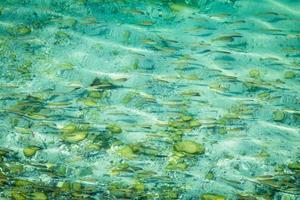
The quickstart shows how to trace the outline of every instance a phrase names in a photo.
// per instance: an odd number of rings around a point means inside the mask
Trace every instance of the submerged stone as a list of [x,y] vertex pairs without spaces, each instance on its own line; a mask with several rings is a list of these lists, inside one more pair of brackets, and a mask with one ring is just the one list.
[[48,198],[46,194],[42,192],[35,192],[31,194],[31,198],[34,200],[47,200]]
[[56,167],[55,172],[56,175],[61,176],[65,176],[67,173],[67,168],[65,166],[61,165],[61,166]]
[[188,167],[188,165],[186,163],[180,162],[179,163],[175,162],[171,162],[166,166],[166,170],[176,170],[185,171]]
[[87,146],[86,144],[85,150],[86,152],[99,151],[101,149],[101,145],[97,144],[88,144]]
[[178,188],[163,188],[159,195],[160,198],[158,199],[162,199],[175,200],[179,199],[180,191],[180,189]]
[[182,121],[187,122],[192,120],[194,118],[192,116],[184,115],[186,116],[182,116],[181,119]]
[[107,126],[106,129],[110,132],[114,134],[118,134],[122,133],[122,131],[121,127],[115,124],[111,124]]
[[215,177],[214,173],[212,172],[208,172],[205,177],[205,178],[209,180],[213,180]]
[[224,200],[227,199],[223,196],[214,194],[204,194],[203,196],[202,194],[201,200]]
[[9,154],[10,150],[5,148],[0,148],[0,157],[5,156]]
[[78,127],[74,124],[69,124],[67,125],[62,128],[62,132],[66,133],[70,133],[75,131],[77,128]]
[[70,183],[68,182],[58,182],[56,186],[56,187],[60,189],[61,191],[66,192],[70,191],[71,187]]
[[79,142],[83,140],[87,137],[87,133],[85,132],[72,132],[74,133],[70,133],[64,134],[62,136],[62,140],[65,142],[71,143],[75,143]]
[[296,77],[296,74],[292,71],[286,71],[284,74],[284,78],[287,79],[292,79]]
[[260,78],[260,71],[257,69],[252,69],[249,71],[249,75],[252,79],[253,78],[257,79]]
[[74,26],[77,22],[77,20],[72,18],[64,18],[66,19],[62,19],[58,20],[58,21],[61,26],[62,27],[66,28]]
[[10,173],[14,174],[18,174],[22,172],[24,169],[23,165],[15,164],[14,165],[10,165]]
[[72,184],[72,189],[75,191],[79,191],[83,188],[82,187],[81,183],[76,182]]
[[258,199],[254,196],[250,194],[239,194],[238,196],[238,200],[256,200]]
[[134,188],[136,191],[137,192],[143,192],[145,188],[145,185],[143,183],[136,181],[134,184]]
[[134,151],[130,146],[127,146],[123,147],[118,150],[118,154],[123,157],[129,159],[133,159],[135,156]]
[[272,118],[274,121],[279,122],[283,121],[285,117],[285,113],[282,111],[278,110],[274,112]]
[[193,121],[190,121],[190,127],[193,128],[198,127],[202,125],[200,121],[195,120],[191,120]]
[[177,142],[174,146],[175,150],[179,152],[182,152],[192,154],[201,154],[205,153],[205,147],[201,144],[191,141],[187,140],[186,140],[185,141]]
[[20,25],[22,26],[17,27],[16,32],[17,34],[23,36],[28,34],[31,33],[31,29],[28,27],[24,25]]
[[96,103],[94,100],[87,98],[88,99],[83,99],[82,102],[85,106],[92,107],[97,105],[97,101]]
[[300,162],[298,161],[288,164],[288,168],[291,170],[298,170],[296,171],[300,170]]
[[23,150],[23,154],[27,157],[31,157],[35,155],[38,150],[40,150],[40,148],[35,146],[28,146],[30,147],[25,147]]
[[89,97],[94,98],[98,98],[99,99],[103,97],[103,93],[99,91],[90,91],[88,95]]
[[16,190],[13,190],[11,193],[12,199],[17,200],[26,200],[26,196],[24,192]]

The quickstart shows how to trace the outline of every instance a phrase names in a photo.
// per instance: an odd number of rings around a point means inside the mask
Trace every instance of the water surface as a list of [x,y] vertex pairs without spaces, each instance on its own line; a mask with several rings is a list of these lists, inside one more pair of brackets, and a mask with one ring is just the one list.
[[0,199],[185,199],[221,200],[225,199],[290,200],[300,199],[300,82],[300,0],[197,0],[192,1],[82,0],[1,0],[0,5],[0,164]]

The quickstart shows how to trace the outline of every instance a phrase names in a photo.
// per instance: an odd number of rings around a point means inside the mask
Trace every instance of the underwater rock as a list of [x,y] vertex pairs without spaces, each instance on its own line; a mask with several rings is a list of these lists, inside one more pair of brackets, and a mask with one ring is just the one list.
[[[54,170],[54,174],[61,177],[66,176],[67,172],[67,168],[65,166],[61,165],[60,166],[56,166]],[[54,168],[54,166],[51,167]]]
[[25,147],[23,150],[23,154],[27,157],[31,157],[35,155],[38,150],[40,150],[40,148],[35,146],[28,146],[30,147]]
[[97,101],[96,103],[93,99],[86,98],[88,99],[83,99],[82,102],[85,106],[89,107],[93,107],[97,105]]
[[200,121],[195,120],[191,120],[193,121],[190,121],[190,126],[191,128],[195,128],[201,126],[202,125]]
[[299,180],[297,173],[296,174],[290,173],[281,173],[283,174],[268,175],[257,177],[256,179],[259,183],[272,189],[272,190],[283,191],[287,193],[294,194],[299,194],[299,185],[298,178]]
[[284,78],[287,79],[292,79],[296,77],[296,74],[292,71],[286,71],[284,74]]
[[82,185],[80,183],[76,182],[72,184],[72,189],[75,191],[81,191],[82,187]]
[[48,198],[46,194],[42,192],[35,192],[31,194],[31,198],[34,200],[47,200]]
[[61,129],[63,133],[70,133],[74,132],[77,128],[78,127],[74,124],[69,124],[65,126]]
[[285,113],[282,111],[278,110],[274,112],[273,113],[272,119],[277,122],[280,122],[284,120],[285,118]]
[[201,200],[225,200],[226,198],[224,196],[213,194],[203,194],[201,198]]
[[122,131],[121,127],[115,124],[111,124],[106,127],[106,128],[109,132],[114,134],[118,134],[122,133]]
[[85,151],[88,152],[99,151],[101,149],[101,145],[97,144],[89,144],[85,146]]
[[124,146],[126,147],[123,147],[118,150],[118,154],[123,157],[129,159],[133,159],[135,156],[134,150],[129,146]]
[[208,172],[205,177],[205,178],[209,180],[213,180],[215,177],[214,173],[212,172]]
[[185,141],[181,141],[176,143],[174,146],[175,150],[179,152],[182,152],[192,154],[204,154],[205,152],[205,147],[201,144],[191,141],[187,140],[186,140]]
[[256,79],[260,78],[260,71],[257,69],[251,69],[249,72],[249,76],[252,78]]
[[239,200],[256,200],[258,199],[254,196],[250,194],[239,194],[237,198]]
[[24,25],[20,25],[22,26],[18,26],[16,30],[16,34],[22,36],[27,35],[31,33],[31,29],[28,27]]
[[79,142],[83,140],[87,137],[87,133],[85,132],[74,132],[70,133],[67,133],[62,135],[61,139],[65,142],[71,143],[75,143]]
[[0,162],[2,158],[7,156],[8,155],[10,154],[8,153],[12,152],[8,149],[4,148],[0,148]]
[[142,182],[136,181],[134,184],[134,188],[136,192],[143,192],[145,190],[145,186]]
[[56,186],[58,188],[62,191],[65,192],[67,192],[71,190],[71,186],[69,182],[58,182]]
[[181,119],[183,122],[187,122],[192,120],[194,118],[192,116],[184,115],[180,117],[182,118]]
[[26,196],[25,193],[17,190],[12,190],[11,194],[12,198],[12,199],[17,200],[26,200]]
[[63,69],[70,70],[74,69],[75,65],[71,63],[61,63],[59,66]]
[[296,161],[297,162],[290,163],[288,164],[288,168],[291,170],[296,170],[294,171],[298,170],[296,171],[300,170],[300,162]]
[[77,22],[77,20],[72,18],[67,18],[63,19],[59,19],[58,22],[61,26],[63,28],[69,28],[75,26]]
[[188,167],[189,166],[185,163],[181,162],[176,163],[178,162],[171,162],[166,166],[166,170],[176,170],[185,171]]
[[23,172],[24,168],[23,165],[18,164],[14,164],[9,166],[10,170],[10,173],[14,174],[18,174],[22,172]]
[[88,95],[89,97],[99,99],[103,97],[103,95],[104,97],[103,92],[97,91],[90,91]]

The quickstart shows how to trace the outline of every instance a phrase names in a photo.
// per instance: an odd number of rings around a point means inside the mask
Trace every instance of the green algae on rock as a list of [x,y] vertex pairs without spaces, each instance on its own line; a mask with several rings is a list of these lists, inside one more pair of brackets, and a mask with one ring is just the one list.
[[273,113],[272,119],[277,122],[280,122],[284,120],[286,115],[285,115],[284,111],[278,110],[274,112]]
[[31,157],[35,155],[38,150],[40,150],[40,147],[34,146],[27,146],[29,147],[25,147],[23,150],[23,154],[27,157]]
[[64,142],[72,143],[76,143],[81,141],[85,139],[87,136],[87,132],[81,131],[82,132],[77,132],[67,133],[63,134],[61,138]]
[[297,162],[293,162],[288,164],[288,168],[291,170],[300,171],[300,161],[295,161]]
[[84,105],[89,107],[93,107],[97,105],[97,102],[92,99],[86,98],[84,99],[79,100],[84,104]]
[[121,147],[118,151],[118,154],[123,157],[128,159],[132,159],[136,156],[133,149],[129,146],[123,146],[125,147]]
[[294,79],[296,77],[296,73],[292,71],[286,71],[284,74],[284,78],[287,79]]
[[168,162],[170,163],[166,166],[166,170],[178,170],[185,171],[188,167],[188,165],[186,163],[182,162]]
[[46,194],[42,192],[33,192],[35,193],[31,193],[30,195],[33,200],[47,200],[48,198]]
[[75,131],[78,127],[74,124],[68,124],[66,125],[61,129],[63,133],[71,133]]
[[106,128],[109,132],[114,134],[118,134],[122,133],[122,130],[120,126],[116,124],[111,124],[107,126],[106,127]]
[[104,96],[104,92],[98,91],[89,91],[89,92],[88,96],[92,98],[100,99]]
[[215,178],[215,174],[211,169],[205,176],[206,179],[210,180],[214,180]]
[[85,150],[86,152],[90,152],[99,151],[101,149],[101,145],[99,144],[88,144],[85,146]]
[[256,79],[260,78],[261,74],[260,76],[260,71],[257,69],[251,69],[249,72],[249,76],[252,78]]
[[181,152],[187,153],[190,154],[204,154],[205,152],[205,147],[201,144],[195,142],[193,141],[186,140],[182,141],[175,143],[174,147],[176,151]]
[[22,36],[27,35],[31,33],[31,28],[28,28],[30,27],[23,25],[21,25],[17,27],[16,30],[16,34]]
[[223,196],[214,194],[203,194],[200,199],[203,200],[225,200],[227,199]]

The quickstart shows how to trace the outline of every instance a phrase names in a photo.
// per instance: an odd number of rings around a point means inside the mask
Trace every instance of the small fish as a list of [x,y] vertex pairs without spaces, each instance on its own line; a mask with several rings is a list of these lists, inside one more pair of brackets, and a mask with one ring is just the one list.
[[238,34],[233,34],[235,35],[231,35],[221,36],[211,40],[213,41],[211,42],[230,42],[234,41],[235,38],[241,38],[242,36]]
[[118,86],[112,83],[111,82],[111,81],[107,79],[95,78],[91,84],[90,86],[98,89],[116,89],[121,87],[122,86]]
[[151,26],[155,24],[155,22],[151,21],[144,21],[140,23],[140,25],[147,26]]

